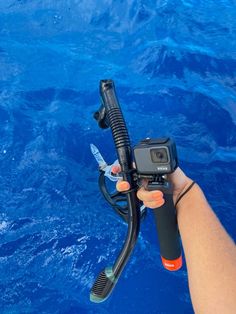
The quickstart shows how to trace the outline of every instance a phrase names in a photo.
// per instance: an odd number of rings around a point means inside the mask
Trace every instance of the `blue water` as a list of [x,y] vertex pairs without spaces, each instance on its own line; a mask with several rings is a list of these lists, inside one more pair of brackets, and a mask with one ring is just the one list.
[[133,144],[145,137],[173,136],[176,140],[181,167],[202,186],[210,203],[230,235],[236,239],[235,185],[236,150],[236,5],[234,0],[205,1],[155,0],[100,0],[95,1],[69,0],[65,1],[1,0],[0,5],[0,247],[0,313],[118,314],[193,313],[188,288],[186,267],[176,273],[168,273],[161,266],[154,222],[150,212],[142,226],[138,244],[112,296],[104,303],[97,305],[89,302],[89,292],[95,278],[100,270],[113,263],[122,245],[126,232],[126,226],[112,211],[99,193],[97,182],[98,175],[96,163],[88,149],[91,142],[99,147],[107,161],[114,162],[116,156],[110,132],[100,130],[91,116],[99,105],[98,83],[100,79],[111,78],[115,80],[118,94]]

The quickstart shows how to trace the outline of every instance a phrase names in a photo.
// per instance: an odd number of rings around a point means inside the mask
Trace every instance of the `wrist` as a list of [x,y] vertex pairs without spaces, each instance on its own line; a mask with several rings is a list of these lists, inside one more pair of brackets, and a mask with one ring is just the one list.
[[180,193],[177,197],[175,205],[175,208],[179,202],[193,187],[195,185],[195,181],[193,181],[181,192],[183,193]]
[[176,204],[176,203],[183,193],[185,193],[185,192],[193,182],[193,180],[185,175],[181,177],[181,182],[178,182],[178,188],[177,186],[176,188],[174,183],[173,200],[174,204]]

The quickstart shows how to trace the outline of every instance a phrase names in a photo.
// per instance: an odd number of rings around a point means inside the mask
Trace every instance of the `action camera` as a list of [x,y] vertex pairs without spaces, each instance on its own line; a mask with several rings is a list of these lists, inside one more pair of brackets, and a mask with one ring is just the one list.
[[172,173],[177,168],[178,164],[177,154],[175,142],[169,138],[164,138],[152,139],[149,138],[142,140],[139,144],[134,147],[134,157],[138,174],[143,175],[162,175]]

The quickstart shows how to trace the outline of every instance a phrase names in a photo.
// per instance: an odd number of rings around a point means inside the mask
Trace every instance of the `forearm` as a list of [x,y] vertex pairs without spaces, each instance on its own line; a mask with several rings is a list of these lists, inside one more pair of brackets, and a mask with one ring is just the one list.
[[198,185],[194,185],[192,189],[187,193],[179,203],[177,207],[179,229],[181,236],[186,259],[189,281],[189,285],[191,297],[194,309],[196,313],[221,314],[235,313],[236,309],[236,250],[235,245],[226,232],[207,202],[201,190]]

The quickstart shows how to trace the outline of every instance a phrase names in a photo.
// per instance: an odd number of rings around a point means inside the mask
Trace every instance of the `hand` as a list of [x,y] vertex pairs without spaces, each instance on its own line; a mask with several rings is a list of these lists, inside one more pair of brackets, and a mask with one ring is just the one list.
[[[148,191],[144,188],[146,187],[148,182],[147,180],[143,180],[142,185],[142,187],[138,190],[137,195],[138,198],[142,201],[146,207],[154,209],[163,205],[165,201],[163,197],[163,193],[160,191]],[[179,168],[177,168],[174,173],[173,173],[169,175],[168,176],[173,185],[173,201],[175,205],[177,198],[186,190],[186,189],[192,182],[192,180],[185,175],[183,171]],[[117,190],[121,192],[126,191],[130,189],[130,184],[126,181],[119,181],[116,186]],[[121,170],[119,165],[112,168],[112,172],[115,174],[119,173]]]

